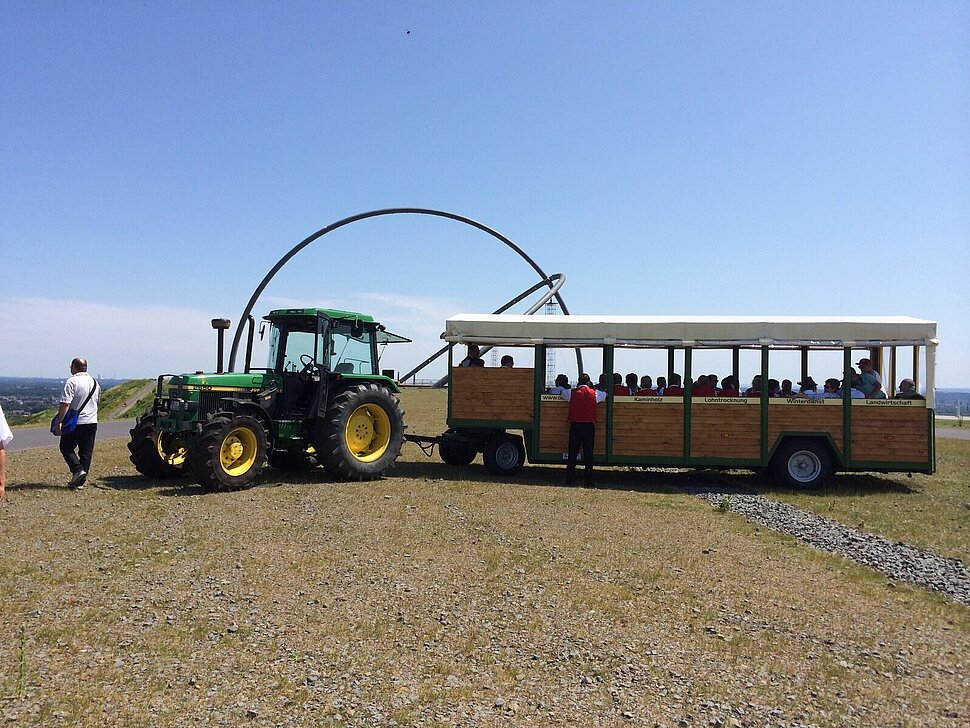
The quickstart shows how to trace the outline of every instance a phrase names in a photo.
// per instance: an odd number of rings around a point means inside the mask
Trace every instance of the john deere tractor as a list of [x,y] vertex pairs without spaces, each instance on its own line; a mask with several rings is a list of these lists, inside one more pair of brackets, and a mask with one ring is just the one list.
[[393,379],[378,372],[378,346],[410,340],[388,332],[368,315],[329,309],[308,308],[275,310],[266,316],[260,334],[269,326],[269,355],[267,368],[250,366],[254,327],[250,316],[245,372],[222,372],[223,333],[230,323],[223,319],[213,319],[213,327],[219,329],[217,372],[159,376],[153,409],[142,416],[131,431],[130,460],[141,474],[155,478],[176,477],[187,471],[207,489],[236,490],[253,482],[265,464],[285,470],[303,470],[321,465],[333,476],[346,480],[375,480],[396,463],[404,440],[404,414],[395,395],[400,391]]

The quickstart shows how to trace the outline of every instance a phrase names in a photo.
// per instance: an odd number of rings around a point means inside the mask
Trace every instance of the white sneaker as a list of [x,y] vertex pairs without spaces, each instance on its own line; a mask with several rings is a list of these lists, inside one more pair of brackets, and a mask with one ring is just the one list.
[[68,484],[68,487],[73,490],[79,490],[83,489],[87,474],[85,470],[81,470],[72,477]]

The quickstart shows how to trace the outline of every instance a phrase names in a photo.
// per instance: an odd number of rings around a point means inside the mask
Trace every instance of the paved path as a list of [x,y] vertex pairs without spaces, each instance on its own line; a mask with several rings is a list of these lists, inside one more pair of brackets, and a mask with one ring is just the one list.
[[130,416],[129,411],[136,406],[140,399],[156,388],[157,382],[153,380],[149,382],[142,388],[130,396],[123,404],[110,414],[110,419],[115,419],[126,415]]
[[959,439],[970,440],[970,427],[959,428],[945,427],[936,427],[936,434],[937,438]]
[[[13,429],[14,440],[6,447],[10,452],[22,450],[45,447],[55,447],[58,443],[58,438],[51,434],[48,428],[32,428]],[[107,439],[128,438],[130,429],[134,426],[135,420],[119,420],[99,423],[97,435],[97,439],[102,440]]]

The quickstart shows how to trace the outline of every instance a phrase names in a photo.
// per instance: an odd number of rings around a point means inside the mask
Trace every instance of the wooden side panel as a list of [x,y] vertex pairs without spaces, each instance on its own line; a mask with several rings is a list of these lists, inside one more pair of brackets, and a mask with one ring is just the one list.
[[532,421],[534,412],[534,369],[519,369],[456,367],[451,370],[451,417],[455,419],[521,421]]
[[[567,401],[541,401],[540,409],[539,450],[545,453],[567,452],[569,427],[567,421],[568,405]],[[595,432],[594,445],[594,454],[605,455],[605,417],[606,407],[605,403],[601,403],[596,406],[598,419]]]
[[691,416],[691,457],[759,459],[761,455],[761,428],[760,405],[747,405],[704,403],[695,399],[692,403]]
[[644,403],[634,401],[630,402],[616,402],[614,406],[613,437],[613,454],[628,456],[666,456],[678,458],[683,456],[683,421],[684,407],[682,402],[672,402]]
[[773,448],[780,434],[785,431],[794,432],[817,432],[830,434],[838,452],[841,456],[843,437],[843,404],[805,405],[781,403],[773,403],[768,407],[768,443],[769,449]]
[[928,421],[925,407],[882,407],[853,405],[852,415],[851,450],[852,460],[903,462],[920,462],[928,460]]

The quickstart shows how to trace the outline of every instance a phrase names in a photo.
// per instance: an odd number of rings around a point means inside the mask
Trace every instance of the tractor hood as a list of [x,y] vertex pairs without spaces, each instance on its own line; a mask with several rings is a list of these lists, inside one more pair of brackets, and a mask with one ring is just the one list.
[[243,373],[237,372],[221,373],[197,373],[172,376],[168,383],[170,387],[197,387],[201,389],[218,389],[222,388],[241,389],[258,389],[263,387],[268,378],[265,373]]

